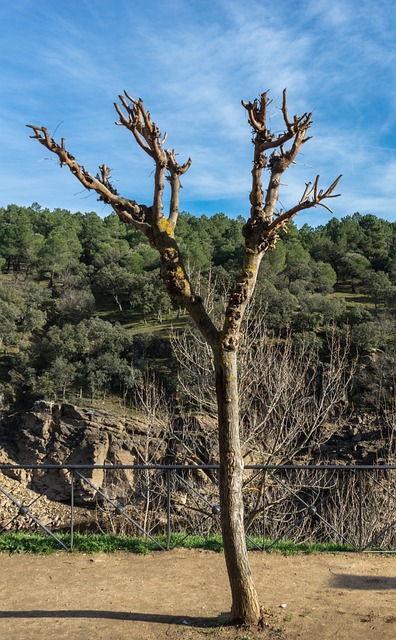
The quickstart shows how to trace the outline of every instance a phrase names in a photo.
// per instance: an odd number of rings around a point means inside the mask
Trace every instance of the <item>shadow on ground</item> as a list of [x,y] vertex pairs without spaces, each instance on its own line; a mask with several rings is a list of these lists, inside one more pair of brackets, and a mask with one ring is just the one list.
[[382,590],[396,590],[396,578],[384,576],[373,576],[345,574],[333,574],[332,583],[331,587],[338,588],[364,590],[373,590],[377,591]]
[[214,628],[220,626],[224,626],[227,622],[227,614],[222,614],[216,617],[192,617],[188,616],[184,617],[174,615],[132,612],[100,610],[32,610],[8,611],[0,610],[0,619],[4,618],[23,619],[52,618],[74,618],[97,619],[106,619],[132,621],[178,625],[185,626]]

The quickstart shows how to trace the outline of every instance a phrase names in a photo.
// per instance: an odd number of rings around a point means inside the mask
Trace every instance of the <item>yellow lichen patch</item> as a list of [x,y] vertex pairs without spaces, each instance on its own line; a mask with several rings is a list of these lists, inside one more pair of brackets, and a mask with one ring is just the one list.
[[185,279],[186,278],[186,274],[185,274],[184,270],[181,265],[178,265],[176,269],[176,276],[181,279]]
[[184,270],[181,265],[178,265],[176,269],[176,277],[184,282],[186,293],[190,294],[190,286]]
[[168,236],[173,238],[174,236],[174,224],[170,222],[163,216],[161,216],[158,222],[158,224],[160,231],[165,232]]

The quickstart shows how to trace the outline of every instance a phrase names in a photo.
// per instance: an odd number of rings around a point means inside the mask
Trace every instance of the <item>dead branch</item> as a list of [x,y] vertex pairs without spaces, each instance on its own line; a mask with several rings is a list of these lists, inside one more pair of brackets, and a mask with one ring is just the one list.
[[317,206],[321,206],[327,209],[330,213],[334,213],[329,206],[322,201],[326,199],[338,197],[342,194],[334,194],[333,192],[337,186],[343,175],[340,175],[325,191],[322,189],[318,189],[320,176],[318,174],[314,183],[306,183],[306,187],[299,203],[289,210],[277,216],[275,220],[268,227],[269,231],[273,231],[280,228],[285,230],[287,221],[288,222],[298,213],[302,210],[308,209]]
[[124,126],[130,131],[141,148],[154,160],[156,168],[155,175],[153,210],[154,217],[158,222],[162,217],[162,196],[164,188],[164,180],[166,173],[171,190],[170,209],[168,219],[173,228],[176,224],[179,211],[180,176],[186,172],[190,166],[192,161],[190,157],[182,166],[177,163],[175,150],[165,150],[163,146],[167,138],[167,134],[162,135],[160,130],[152,120],[150,114],[146,109],[142,100],[133,98],[125,91],[123,95],[118,96],[124,112],[119,104],[114,103],[115,109],[121,120],[116,125]]
[[[305,113],[300,117],[294,116],[293,121],[289,120],[287,105],[287,93],[284,89],[281,110],[286,130],[276,136],[270,132],[267,121],[267,113],[268,107],[271,102],[268,97],[268,92],[261,93],[260,99],[253,102],[242,102],[243,107],[247,110],[249,123],[252,127],[253,131],[254,156],[252,174],[252,186],[250,194],[251,209],[250,214],[251,221],[257,223],[264,220],[271,222],[275,211],[282,174],[294,160],[303,144],[309,139],[307,132],[311,122],[312,113]],[[262,171],[267,168],[271,171],[265,196],[262,183]],[[290,149],[285,149],[285,143],[292,141]],[[270,246],[262,241],[258,243],[263,247]],[[270,158],[266,153],[273,148]]]
[[44,127],[40,127],[32,125],[26,125],[35,132],[30,137],[37,140],[50,151],[58,156],[60,162],[60,166],[67,166],[71,172],[87,190],[94,190],[98,195],[100,200],[112,206],[119,216],[122,221],[132,224],[136,228],[144,232],[146,236],[150,239],[150,231],[148,226],[145,221],[147,216],[148,210],[144,205],[140,205],[134,201],[123,198],[118,195],[117,190],[110,184],[110,170],[104,163],[100,168],[100,173],[95,177],[90,174],[83,165],[78,164],[73,155],[66,150],[64,137],[60,145],[50,136],[48,130]]

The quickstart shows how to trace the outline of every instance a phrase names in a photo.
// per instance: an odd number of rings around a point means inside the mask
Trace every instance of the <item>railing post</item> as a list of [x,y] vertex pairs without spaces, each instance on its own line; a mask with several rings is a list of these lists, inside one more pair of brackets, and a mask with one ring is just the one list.
[[71,512],[70,533],[70,548],[71,552],[73,550],[74,538],[74,470],[72,469],[70,470],[71,476]]
[[262,536],[263,534],[262,543],[262,551],[265,551],[266,539],[265,537],[266,533],[266,480],[267,474],[268,473],[264,472],[263,483],[263,500],[262,521]]
[[362,551],[363,547],[363,500],[362,479],[362,475],[363,471],[359,469],[358,473],[358,477],[359,483],[358,482],[359,490],[359,533],[358,531],[359,537],[359,551]]
[[171,533],[170,529],[171,527],[170,523],[171,515],[171,508],[170,504],[171,500],[171,470],[168,468],[166,472],[167,476],[167,522],[166,545],[166,549],[169,550],[170,548],[170,537]]

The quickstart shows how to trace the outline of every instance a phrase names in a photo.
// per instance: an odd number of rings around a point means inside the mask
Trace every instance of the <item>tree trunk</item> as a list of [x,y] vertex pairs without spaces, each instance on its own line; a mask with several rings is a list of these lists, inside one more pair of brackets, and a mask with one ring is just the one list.
[[117,305],[120,312],[124,311],[123,310],[123,308],[121,300],[119,296],[115,293],[112,293],[113,297]]
[[243,458],[241,453],[239,433],[239,413],[237,367],[237,351],[225,351],[220,347],[214,347],[218,412],[219,446],[220,458],[220,476],[219,480],[220,494],[221,522],[225,557],[232,595],[231,622],[242,622],[246,624],[256,624],[260,618],[260,606],[251,571],[247,554],[244,524],[244,513],[242,489],[243,485]]

